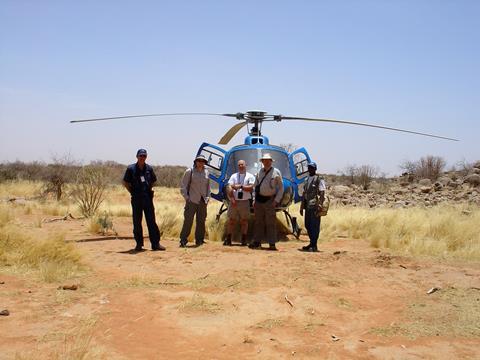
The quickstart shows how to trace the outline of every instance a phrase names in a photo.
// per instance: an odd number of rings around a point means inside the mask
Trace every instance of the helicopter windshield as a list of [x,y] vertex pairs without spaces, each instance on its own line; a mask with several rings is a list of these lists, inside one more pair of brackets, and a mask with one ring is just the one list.
[[273,159],[274,159],[273,166],[281,171],[283,178],[291,179],[289,164],[288,154],[283,152],[271,149],[264,149],[253,148],[249,149],[237,150],[231,153],[228,160],[227,169],[227,180],[233,173],[237,172],[237,164],[239,160],[245,160],[247,171],[255,176],[262,166],[260,159],[264,153],[270,153]]

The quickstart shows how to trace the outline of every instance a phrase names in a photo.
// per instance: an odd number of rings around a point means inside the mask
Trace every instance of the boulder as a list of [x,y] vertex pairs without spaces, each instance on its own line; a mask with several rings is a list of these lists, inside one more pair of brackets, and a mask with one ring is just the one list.
[[465,183],[467,183],[473,186],[479,186],[480,184],[480,175],[478,174],[472,174],[465,177],[464,182]]
[[432,184],[431,180],[427,178],[423,179],[422,179],[418,182],[420,186],[424,187],[427,186],[431,186]]
[[422,186],[420,189],[421,192],[425,194],[427,194],[431,192],[432,191],[432,187],[430,186]]
[[452,184],[452,179],[450,177],[444,176],[442,177],[441,177],[436,181],[439,183],[443,185],[444,186],[449,186],[451,182]]
[[338,197],[342,197],[347,194],[353,191],[352,190],[350,187],[343,185],[336,185],[332,187],[330,192],[333,196]]
[[473,164],[473,168],[480,169],[480,160],[478,161],[477,161]]

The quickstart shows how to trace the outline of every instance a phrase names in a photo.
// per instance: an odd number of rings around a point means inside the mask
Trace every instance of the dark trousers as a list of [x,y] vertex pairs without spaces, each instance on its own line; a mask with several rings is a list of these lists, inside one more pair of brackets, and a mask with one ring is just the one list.
[[145,218],[147,225],[148,229],[149,237],[152,247],[158,246],[160,239],[160,234],[159,229],[156,223],[155,215],[155,211],[153,203],[153,199],[147,195],[137,196],[132,197],[131,202],[132,206],[133,228],[133,234],[138,248],[144,245],[143,234],[142,221],[143,213],[145,213]]
[[184,210],[184,221],[181,232],[180,237],[180,241],[185,245],[188,241],[188,237],[190,234],[194,216],[196,217],[195,242],[199,244],[203,243],[205,235],[205,223],[207,215],[207,204],[201,200],[198,205],[190,201],[186,202]]
[[264,241],[268,242],[270,245],[275,244],[277,240],[276,219],[276,213],[275,209],[273,205],[274,198],[273,197],[265,203],[262,203],[256,201],[254,207],[255,220],[254,227],[254,238],[256,243],[261,243]]
[[308,235],[310,239],[310,245],[313,247],[317,247],[317,242],[319,237],[320,231],[321,217],[316,215],[316,209],[306,209],[305,214],[305,227],[307,231]]

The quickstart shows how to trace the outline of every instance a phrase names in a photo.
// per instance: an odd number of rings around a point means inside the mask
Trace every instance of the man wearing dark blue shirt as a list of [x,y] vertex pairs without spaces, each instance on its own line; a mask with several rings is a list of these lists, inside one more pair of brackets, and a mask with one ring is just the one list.
[[147,152],[144,148],[137,151],[137,162],[128,166],[123,179],[123,183],[131,195],[133,226],[133,232],[136,243],[135,251],[142,251],[144,243],[143,239],[142,218],[144,212],[147,224],[150,242],[153,251],[166,250],[160,243],[160,233],[155,218],[155,211],[153,201],[153,192],[152,188],[157,179],[153,169],[150,165],[146,164]]

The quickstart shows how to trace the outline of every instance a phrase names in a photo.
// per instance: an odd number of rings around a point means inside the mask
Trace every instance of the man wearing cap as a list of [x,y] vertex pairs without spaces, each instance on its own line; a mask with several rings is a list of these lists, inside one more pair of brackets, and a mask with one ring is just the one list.
[[153,197],[154,193],[152,189],[157,179],[153,169],[150,165],[146,164],[147,152],[144,148],[137,151],[137,162],[128,166],[123,179],[123,184],[130,193],[131,197],[133,225],[133,232],[136,243],[135,251],[142,251],[144,243],[143,236],[142,222],[143,212],[145,214],[152,251],[166,250],[160,243],[160,233],[155,218],[155,211],[153,201]]
[[305,225],[310,241],[309,245],[302,247],[302,251],[316,252],[318,251],[317,244],[320,232],[320,225],[321,219],[320,214],[325,198],[326,185],[323,178],[316,174],[317,166],[315,162],[310,162],[308,165],[308,169],[309,175],[305,182],[304,191],[302,197],[300,210],[300,214],[302,217],[305,209]]
[[263,240],[269,241],[269,250],[277,250],[275,244],[277,239],[276,226],[276,214],[275,209],[280,203],[284,192],[282,176],[280,171],[272,166],[273,160],[270,154],[266,153],[261,159],[263,167],[256,176],[255,183],[255,202],[254,206],[255,216],[255,237],[254,241],[249,248],[260,248]]
[[250,211],[250,200],[252,199],[253,185],[255,181],[255,177],[246,171],[246,164],[245,160],[238,160],[238,172],[233,174],[229,179],[227,191],[230,202],[228,209],[228,214],[227,237],[224,242],[224,245],[231,246],[232,242],[233,231],[237,222],[240,221],[241,231],[241,243],[243,247],[247,245],[248,222]]
[[194,215],[196,218],[195,240],[196,246],[204,245],[205,228],[205,224],[207,213],[207,206],[210,196],[210,189],[209,174],[205,166],[207,162],[206,158],[202,155],[198,155],[194,161],[194,167],[186,169],[181,182],[181,193],[185,200],[184,216],[184,220],[180,236],[180,247],[186,247],[193,223]]

